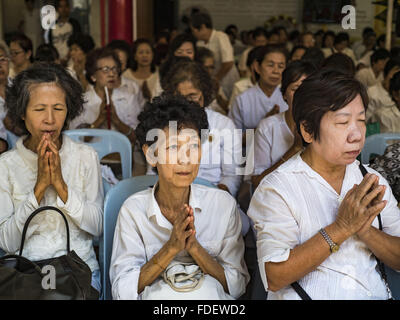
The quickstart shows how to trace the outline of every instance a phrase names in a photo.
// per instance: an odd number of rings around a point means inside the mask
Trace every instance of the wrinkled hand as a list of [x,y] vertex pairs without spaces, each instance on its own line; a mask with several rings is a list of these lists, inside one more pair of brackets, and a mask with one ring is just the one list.
[[185,209],[188,215],[189,218],[190,216],[190,221],[187,229],[190,230],[192,230],[192,234],[186,239],[186,244],[185,249],[190,253],[192,249],[196,247],[198,244],[196,236],[196,232],[194,222],[194,212],[193,208],[188,205],[184,205],[186,206]]
[[62,174],[61,166],[61,162],[59,154],[59,151],[56,145],[53,141],[49,140],[48,145],[51,152],[50,153],[49,159],[50,177],[50,181],[51,185],[53,185],[57,192],[60,193],[61,189],[65,187],[65,183]]
[[43,193],[51,183],[51,177],[49,161],[51,152],[47,150],[49,150],[49,139],[47,138],[48,134],[44,134],[41,139],[36,150],[37,150],[38,160],[38,165],[37,180],[35,190],[37,190],[41,193]]
[[194,217],[189,215],[189,210],[187,205],[184,205],[179,212],[173,224],[173,229],[169,241],[168,241],[172,249],[176,251],[177,254],[186,248],[186,242],[187,238],[191,236],[195,232],[189,226],[193,221]]
[[383,195],[385,190],[385,186],[378,185],[378,177],[373,174],[367,174],[359,185],[354,185],[353,188],[348,191],[340,206],[337,218],[335,222],[350,236],[356,234],[362,237],[368,231],[371,224],[375,218],[383,209],[386,205],[387,201],[382,201]]
[[266,114],[265,118],[272,116],[279,113],[280,111],[280,107],[278,105],[274,105],[274,107]]

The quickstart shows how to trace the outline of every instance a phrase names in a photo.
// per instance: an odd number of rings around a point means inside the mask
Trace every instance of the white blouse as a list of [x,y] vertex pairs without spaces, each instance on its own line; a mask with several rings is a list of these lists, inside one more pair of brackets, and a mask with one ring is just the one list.
[[233,103],[229,113],[229,116],[233,121],[236,127],[243,130],[248,129],[255,129],[268,112],[272,110],[275,104],[280,107],[280,112],[284,112],[288,109],[288,105],[284,100],[279,86],[277,86],[271,97],[268,97],[262,90],[258,84],[247,90],[237,97]]
[[[44,196],[39,205],[34,194],[34,189],[37,179],[37,154],[26,148],[23,144],[24,136],[17,141],[16,148],[0,155],[0,248],[9,253],[16,254],[19,250],[23,227],[30,214],[41,206],[53,206],[59,208],[66,216],[70,230],[71,249],[75,251],[81,259],[87,263],[92,271],[100,269],[91,243],[93,236],[100,236],[102,232],[103,202],[103,191],[99,161],[97,154],[92,148],[84,144],[74,142],[63,134],[63,143],[59,152],[61,160],[63,178],[68,187],[68,199],[66,203],[61,200],[53,187],[47,188]],[[23,252],[23,256],[35,261],[59,256],[65,254],[67,241],[65,224],[63,219],[58,213],[51,211],[45,211],[36,216],[31,222],[28,229]]]
[[[134,300],[142,298],[137,291],[138,283],[141,267],[147,263],[163,246],[170,238],[173,226],[162,214],[154,194],[156,186],[132,195],[124,203],[120,210],[114,235],[113,249],[110,267],[110,278],[112,286],[112,294],[114,299]],[[241,219],[234,199],[225,191],[200,185],[192,184],[190,193],[189,204],[194,210],[196,234],[197,239],[203,248],[223,266],[230,296],[237,298],[244,293],[249,277],[244,259],[244,243],[241,233]],[[188,252],[184,250],[178,256],[188,256]],[[161,277],[154,281],[163,281]]]
[[[128,126],[135,129],[138,124],[137,115],[143,110],[144,102],[143,96],[140,93],[134,94],[132,85],[130,81],[124,80],[119,88],[114,89],[110,98],[114,104],[118,116],[121,121]],[[100,108],[102,101],[100,97],[97,94],[93,86],[89,86],[84,96],[85,103],[84,106],[84,110],[80,116],[79,116],[70,123],[69,129],[76,129],[79,125],[86,124],[91,124],[96,121],[100,113]],[[107,122],[105,121],[100,128],[105,129],[107,128]],[[116,131],[116,127],[111,122],[111,129]]]
[[[363,178],[358,161],[347,166],[340,195],[335,191],[322,177],[304,162],[299,152],[273,172],[265,177],[256,190],[251,201],[248,214],[253,221],[257,234],[257,253],[260,271],[265,288],[269,289],[264,266],[265,262],[280,262],[287,261],[291,250],[297,246],[304,243],[318,233],[320,229],[332,224],[336,219],[339,207],[346,194],[355,184],[359,184]],[[341,244],[339,251],[329,256],[315,271],[311,272],[298,281],[302,287],[312,299],[326,299],[330,300],[343,299],[357,300],[372,299],[388,299],[388,294],[382,279],[378,272],[376,259],[366,245],[356,236],[352,236]],[[379,176],[379,183],[385,185],[387,189],[383,199],[388,201],[386,206],[381,213],[384,232],[393,236],[400,236],[400,210],[387,182],[381,175],[371,168],[366,168],[368,172],[373,173]],[[300,298],[292,287],[288,286],[278,291],[268,293],[268,299],[279,299],[288,300]],[[378,229],[377,217],[372,224]]]
[[369,102],[368,107],[366,113],[366,122],[373,122],[377,121],[376,113],[379,109],[392,106],[396,106],[390,95],[388,91],[383,87],[382,82],[378,82],[377,84],[368,88],[367,91],[369,98]]
[[279,161],[284,154],[290,149],[294,142],[294,136],[287,124],[285,118],[285,113],[280,113],[261,120],[255,134],[254,141],[254,175],[259,175]]

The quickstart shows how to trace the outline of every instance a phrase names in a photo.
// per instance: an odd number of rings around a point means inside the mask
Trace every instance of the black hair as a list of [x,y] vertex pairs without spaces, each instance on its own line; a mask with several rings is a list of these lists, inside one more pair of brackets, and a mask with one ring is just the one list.
[[389,51],[385,49],[377,49],[371,56],[370,58],[371,66],[376,63],[380,60],[384,60],[390,58],[391,56]]
[[214,60],[214,55],[212,51],[209,49],[205,47],[201,47],[197,49],[196,60],[197,61],[201,63],[203,66],[205,59],[209,58],[213,58]]
[[195,88],[201,91],[204,99],[204,106],[207,107],[213,101],[214,97],[214,91],[212,79],[206,69],[199,63],[195,61],[185,58],[174,64],[169,71],[161,81],[161,85],[163,89],[167,92],[171,94],[177,93],[178,84],[188,81],[192,83]]
[[[275,53],[281,53],[285,58],[285,63],[287,63],[288,58],[288,54],[286,49],[281,45],[277,44],[268,44],[268,45],[260,47],[259,51],[257,51],[256,60],[260,65],[261,65],[264,59],[268,54]],[[255,71],[256,80],[259,81],[260,77],[260,75],[256,72]]]
[[389,92],[392,97],[394,91],[399,91],[400,89],[400,71],[395,73],[390,81]]
[[350,76],[354,77],[355,75],[356,70],[355,65],[353,61],[350,57],[345,54],[341,53],[334,53],[325,59],[322,64],[322,68],[329,69],[335,69]]
[[327,30],[329,31],[325,32],[323,37],[322,44],[323,49],[325,46],[325,44],[326,38],[330,36],[334,38],[335,40],[335,36],[336,37],[334,32],[331,30]]
[[57,62],[55,61],[59,59],[59,54],[57,49],[52,45],[50,44],[42,44],[37,48],[35,56],[35,62],[45,62],[52,63]]
[[6,87],[6,92],[5,107],[8,112],[8,115],[17,128],[21,130],[25,134],[29,134],[25,125],[23,118],[26,114],[26,110],[30,100],[31,86],[46,83],[55,83],[64,91],[67,110],[67,115],[63,130],[67,128],[71,120],[78,116],[83,110],[84,99],[83,98],[83,90],[79,82],[71,76],[71,74],[58,64],[37,62],[27,69],[21,72],[15,77],[10,85]]
[[395,58],[400,57],[400,48],[399,46],[395,46],[391,48],[390,53],[392,58]]
[[294,54],[297,50],[302,49],[305,51],[307,51],[307,48],[305,46],[301,45],[297,45],[293,47],[291,51],[289,56],[289,60],[291,60]]
[[386,64],[384,70],[384,77],[386,78],[390,72],[394,67],[399,66],[400,68],[400,58],[396,58],[391,58]]
[[285,95],[286,91],[290,84],[295,82],[299,80],[303,75],[309,76],[318,69],[312,63],[305,61],[299,60],[301,61],[294,61],[289,64],[282,74],[281,89],[282,95]]
[[132,49],[131,45],[126,41],[124,40],[113,40],[106,46],[109,48],[115,51],[115,50],[119,50],[124,52],[126,54],[127,58],[127,69],[131,68],[133,64]]
[[256,62],[257,57],[262,51],[263,46],[253,47],[249,52],[248,55],[246,62],[246,65],[249,69],[251,65],[252,65],[255,60]]
[[[343,108],[356,98],[357,95],[360,95],[365,109],[367,108],[369,100],[365,87],[358,81],[348,74],[343,73],[339,71],[331,69],[322,69],[312,74],[302,82],[302,84],[296,91],[294,95],[292,115],[297,127],[298,132],[301,135],[300,125],[303,124],[306,132],[313,136],[313,139],[318,141],[320,137],[320,125],[322,117],[329,111],[333,112]],[[303,145],[306,146],[308,144],[303,140]]]
[[158,129],[163,130],[169,127],[170,121],[176,121],[178,130],[185,128],[192,128],[197,131],[201,141],[204,141],[205,136],[201,136],[209,127],[207,116],[204,108],[202,108],[195,102],[190,101],[179,95],[173,95],[165,93],[160,96],[153,99],[152,102],[147,102],[142,112],[138,116],[139,123],[135,131],[135,133],[141,147],[145,145],[150,146],[157,141],[147,141],[146,137],[149,131],[153,129]]
[[341,32],[339,33],[335,36],[334,45],[339,44],[346,41],[348,42],[349,41],[349,37],[348,33],[344,32]]
[[307,48],[305,54],[303,55],[301,60],[306,61],[312,63],[315,67],[320,68],[322,65],[325,59],[325,57],[321,49],[316,47],[310,47],[312,48]]
[[205,25],[206,28],[211,29],[213,28],[213,25],[211,17],[209,14],[202,12],[196,12],[190,16],[190,24],[193,28],[198,29],[200,29],[202,25]]
[[[258,37],[260,36],[264,36],[267,40],[269,37],[269,35],[266,29],[262,27],[257,27],[257,28],[253,30],[252,37],[254,40]],[[279,33],[278,34],[279,36]]]
[[69,48],[73,45],[77,45],[86,55],[88,53],[95,48],[95,44],[93,39],[90,35],[81,33],[76,33],[69,37],[67,44]]
[[70,8],[70,4],[69,0],[59,0],[55,0],[55,8],[58,9],[60,5],[60,3],[61,1],[65,1]]
[[132,64],[132,70],[135,71],[138,69],[138,64],[135,58],[136,53],[140,45],[145,44],[146,44],[151,48],[153,55],[153,59],[151,63],[151,71],[153,74],[156,70],[155,57],[155,51],[151,42],[150,41],[150,40],[143,38],[139,38],[133,43],[132,52],[132,59],[133,57]]

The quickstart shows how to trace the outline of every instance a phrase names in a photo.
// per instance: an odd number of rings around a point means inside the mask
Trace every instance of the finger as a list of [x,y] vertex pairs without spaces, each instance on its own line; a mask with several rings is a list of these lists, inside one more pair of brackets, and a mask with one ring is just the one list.
[[185,231],[184,235],[185,239],[186,239],[191,236],[194,232],[194,230],[190,229],[186,231]]
[[367,215],[371,217],[376,217],[385,207],[388,201],[384,200],[375,205],[370,207],[367,211]]
[[357,202],[361,202],[361,199],[366,195],[368,191],[372,186],[378,178],[376,175],[372,174],[367,174],[357,188],[356,187],[355,199]]
[[365,195],[361,202],[361,205],[365,207],[366,207],[382,192],[383,188],[383,186],[378,186],[367,194]]
[[36,149],[36,150],[39,155],[42,146],[44,142],[45,141],[44,136],[42,136],[40,141]]
[[58,149],[54,142],[50,141],[49,142],[49,148],[57,157],[58,155]]

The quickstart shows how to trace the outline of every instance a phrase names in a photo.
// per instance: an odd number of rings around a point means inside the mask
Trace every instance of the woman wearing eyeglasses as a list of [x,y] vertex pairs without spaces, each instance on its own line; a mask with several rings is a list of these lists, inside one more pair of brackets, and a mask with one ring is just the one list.
[[23,34],[16,34],[11,38],[10,45],[10,50],[11,60],[13,65],[10,71],[10,78],[14,78],[17,74],[25,70],[30,67],[33,61],[33,50],[32,41],[28,37]]
[[[106,48],[101,48],[95,50],[88,54],[85,68],[87,80],[91,84],[85,94],[85,100],[84,113],[78,118],[71,123],[70,128],[73,129],[80,127],[85,127],[116,130],[120,132],[128,137],[133,144],[135,141],[135,137],[134,130],[137,124],[137,116],[141,111],[142,105],[138,100],[138,95],[134,95],[131,91],[121,87],[119,81],[121,66],[120,62],[113,50]],[[108,91],[110,105],[107,108],[107,96],[106,91]]]

